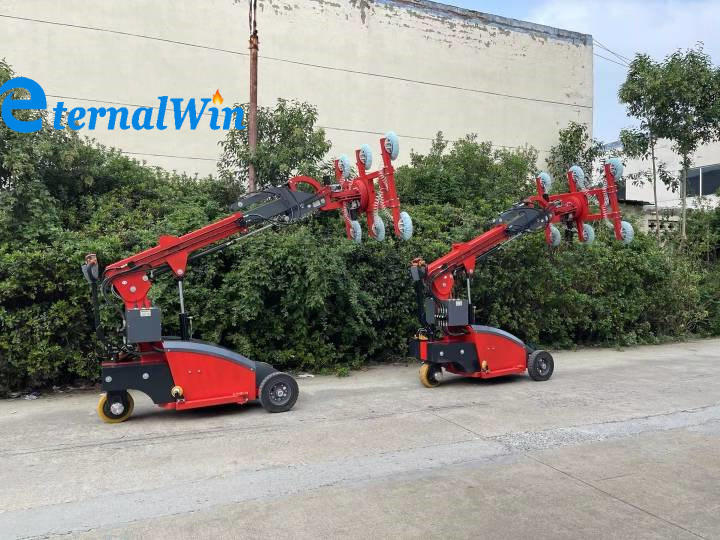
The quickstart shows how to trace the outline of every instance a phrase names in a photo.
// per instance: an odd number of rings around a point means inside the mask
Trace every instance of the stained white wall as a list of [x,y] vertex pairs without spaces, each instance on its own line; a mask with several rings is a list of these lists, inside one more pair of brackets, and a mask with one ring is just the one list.
[[[682,158],[673,150],[671,141],[661,140],[657,142],[656,153],[656,160],[665,164],[666,170],[679,178],[682,167]],[[701,146],[692,158],[692,168],[720,164],[720,143],[713,143]],[[676,208],[681,206],[680,192],[668,189],[662,182],[658,182],[657,189],[658,203],[660,207]],[[653,191],[651,183],[648,182],[640,186],[629,184],[626,188],[626,199],[653,202]],[[651,170],[652,165],[650,160],[633,159],[627,161],[625,165],[625,172],[629,174]],[[719,197],[711,196],[706,199],[714,204],[720,202]],[[693,206],[697,201],[692,197],[688,197],[688,206]]]
[[[555,143],[558,130],[572,120],[591,125],[593,89],[591,36],[454,8],[424,0],[258,0],[260,41],[259,105],[272,105],[278,97],[309,101],[319,108],[319,124],[326,127],[335,155],[350,152],[364,142],[374,143],[389,128],[401,135],[401,162],[409,157],[409,148],[426,152],[435,133],[441,129],[450,140],[471,132],[502,146],[534,145],[543,155]],[[4,0],[0,5],[0,32],[3,54],[19,74],[36,79],[49,95],[51,107],[61,98],[69,106],[156,105],[158,96],[209,98],[218,88],[228,103],[248,101],[247,3],[228,0],[126,1],[68,0]],[[205,122],[197,131],[104,131],[84,132],[100,141],[165,168],[205,174],[214,172],[222,132],[211,131]],[[215,50],[142,38],[118,31],[222,49]],[[77,25],[73,27],[7,17],[3,15]],[[98,27],[112,32],[76,27]]]

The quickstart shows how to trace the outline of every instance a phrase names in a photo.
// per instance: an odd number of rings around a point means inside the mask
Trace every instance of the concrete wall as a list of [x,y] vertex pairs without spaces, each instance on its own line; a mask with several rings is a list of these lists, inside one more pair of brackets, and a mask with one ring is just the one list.
[[[451,140],[473,131],[482,139],[510,147],[531,144],[544,154],[556,140],[558,130],[572,120],[591,125],[593,96],[592,43],[591,36],[446,6],[424,0],[258,0],[258,23],[260,35],[259,105],[270,106],[280,97],[310,101],[318,107],[320,120],[333,144],[333,155],[350,152],[364,142],[375,144],[380,135],[391,128],[401,136],[401,161],[409,158],[409,148],[424,152],[439,129]],[[0,6],[0,33],[3,37],[2,53],[19,74],[36,79],[48,93],[51,107],[62,98],[68,106],[157,105],[157,96],[209,98],[218,88],[228,103],[248,100],[247,3],[228,0],[126,1],[68,0],[4,0]],[[211,131],[206,124],[196,131],[96,131],[89,133],[98,140],[165,168],[213,174],[222,132]],[[186,45],[122,33],[179,41]],[[78,26],[51,24],[24,19],[36,19]]]
[[[672,148],[672,142],[665,140],[659,140],[656,149],[656,158],[658,163],[664,163],[668,172],[672,173],[679,178],[682,167],[681,158]],[[720,164],[720,142],[701,146],[692,158],[692,168]],[[669,208],[677,208],[681,206],[680,191],[673,192],[661,182],[657,182],[658,206]],[[641,201],[645,201],[649,203],[653,202],[653,191],[652,186],[649,182],[643,186],[626,185],[626,199]],[[651,170],[652,165],[650,160],[631,159],[626,162],[625,174],[628,174]],[[718,197],[711,196],[706,199],[713,204],[720,203]],[[692,207],[697,202],[695,197],[688,197],[688,206]]]

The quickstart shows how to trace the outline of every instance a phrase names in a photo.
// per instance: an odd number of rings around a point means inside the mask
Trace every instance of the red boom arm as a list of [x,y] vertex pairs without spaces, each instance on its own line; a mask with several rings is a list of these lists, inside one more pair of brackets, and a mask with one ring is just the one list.
[[[605,179],[603,187],[585,188],[584,175],[578,167],[572,167],[567,175],[570,192],[549,195],[545,192],[550,186],[550,177],[545,173],[540,173],[536,179],[537,194],[526,199],[516,207],[503,213],[492,228],[467,242],[453,244],[450,252],[427,265],[421,258],[413,260],[413,276],[424,281],[432,294],[438,301],[451,299],[454,283],[454,272],[461,267],[468,275],[473,274],[477,258],[487,254],[506,242],[524,233],[544,229],[547,243],[557,245],[561,235],[553,223],[564,223],[570,231],[577,231],[578,239],[584,243],[590,243],[594,237],[594,232],[587,222],[602,220],[611,220],[617,240],[628,242],[632,240],[633,234],[631,224],[622,221],[617,198],[616,178],[622,174],[622,164],[613,158],[605,164],[604,172]],[[590,206],[591,200],[596,200],[599,210],[593,213]]]
[[115,263],[106,267],[104,277],[110,281],[123,300],[127,309],[150,307],[150,302],[147,296],[151,283],[146,272],[168,265],[176,278],[182,278],[186,270],[188,256],[192,253],[238,233],[247,233],[247,228],[242,212],[238,212],[217,222],[179,237],[168,235],[160,236],[158,245]]

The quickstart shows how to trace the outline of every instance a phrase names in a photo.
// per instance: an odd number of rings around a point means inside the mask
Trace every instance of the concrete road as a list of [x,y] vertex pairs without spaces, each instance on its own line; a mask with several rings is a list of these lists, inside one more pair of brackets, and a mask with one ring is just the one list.
[[135,394],[136,410],[130,421],[116,425],[102,424],[94,413],[97,393],[49,396],[34,401],[0,400],[0,538],[56,536],[164,538],[425,538],[720,538],[720,339],[615,351],[605,349],[555,353],[556,373],[549,382],[534,382],[523,376],[482,382],[446,376],[440,388],[426,389],[419,384],[416,365],[376,367],[347,378],[321,377],[300,380],[301,396],[292,412],[272,415],[253,405],[180,412],[160,410],[141,394]]

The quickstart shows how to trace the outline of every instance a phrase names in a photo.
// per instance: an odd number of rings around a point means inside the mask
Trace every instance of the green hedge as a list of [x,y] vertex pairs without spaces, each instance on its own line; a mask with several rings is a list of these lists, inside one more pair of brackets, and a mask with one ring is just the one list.
[[[529,193],[535,158],[534,151],[498,151],[469,137],[449,147],[439,138],[427,156],[412,155],[411,165],[398,169],[397,178],[401,200],[415,221],[415,236],[406,243],[392,238],[382,243],[369,240],[359,246],[345,239],[343,221],[334,213],[260,235],[193,265],[186,279],[186,305],[194,317],[195,336],[217,342],[284,369],[332,371],[405,355],[406,339],[416,331],[414,296],[408,272],[409,261],[420,255],[429,261],[446,252],[451,243],[472,238],[499,212]],[[113,151],[81,140],[71,133],[52,131],[21,135],[0,127],[0,392],[97,376],[98,366],[89,315],[89,290],[79,270],[86,252],[96,252],[104,265],[155,244],[160,234],[183,234],[225,215],[234,187],[221,180],[188,178],[142,165]],[[711,264],[690,263],[697,258],[672,256],[642,233],[628,247],[613,240],[601,224],[593,246],[567,245],[550,251],[539,234],[521,238],[478,267],[473,286],[480,322],[497,325],[530,342],[559,348],[584,344],[633,344],[705,332],[720,333],[718,309],[719,274]],[[152,288],[153,299],[163,308],[167,333],[177,332],[175,282],[165,276]],[[118,323],[115,311],[106,308],[102,315],[108,329]]]

